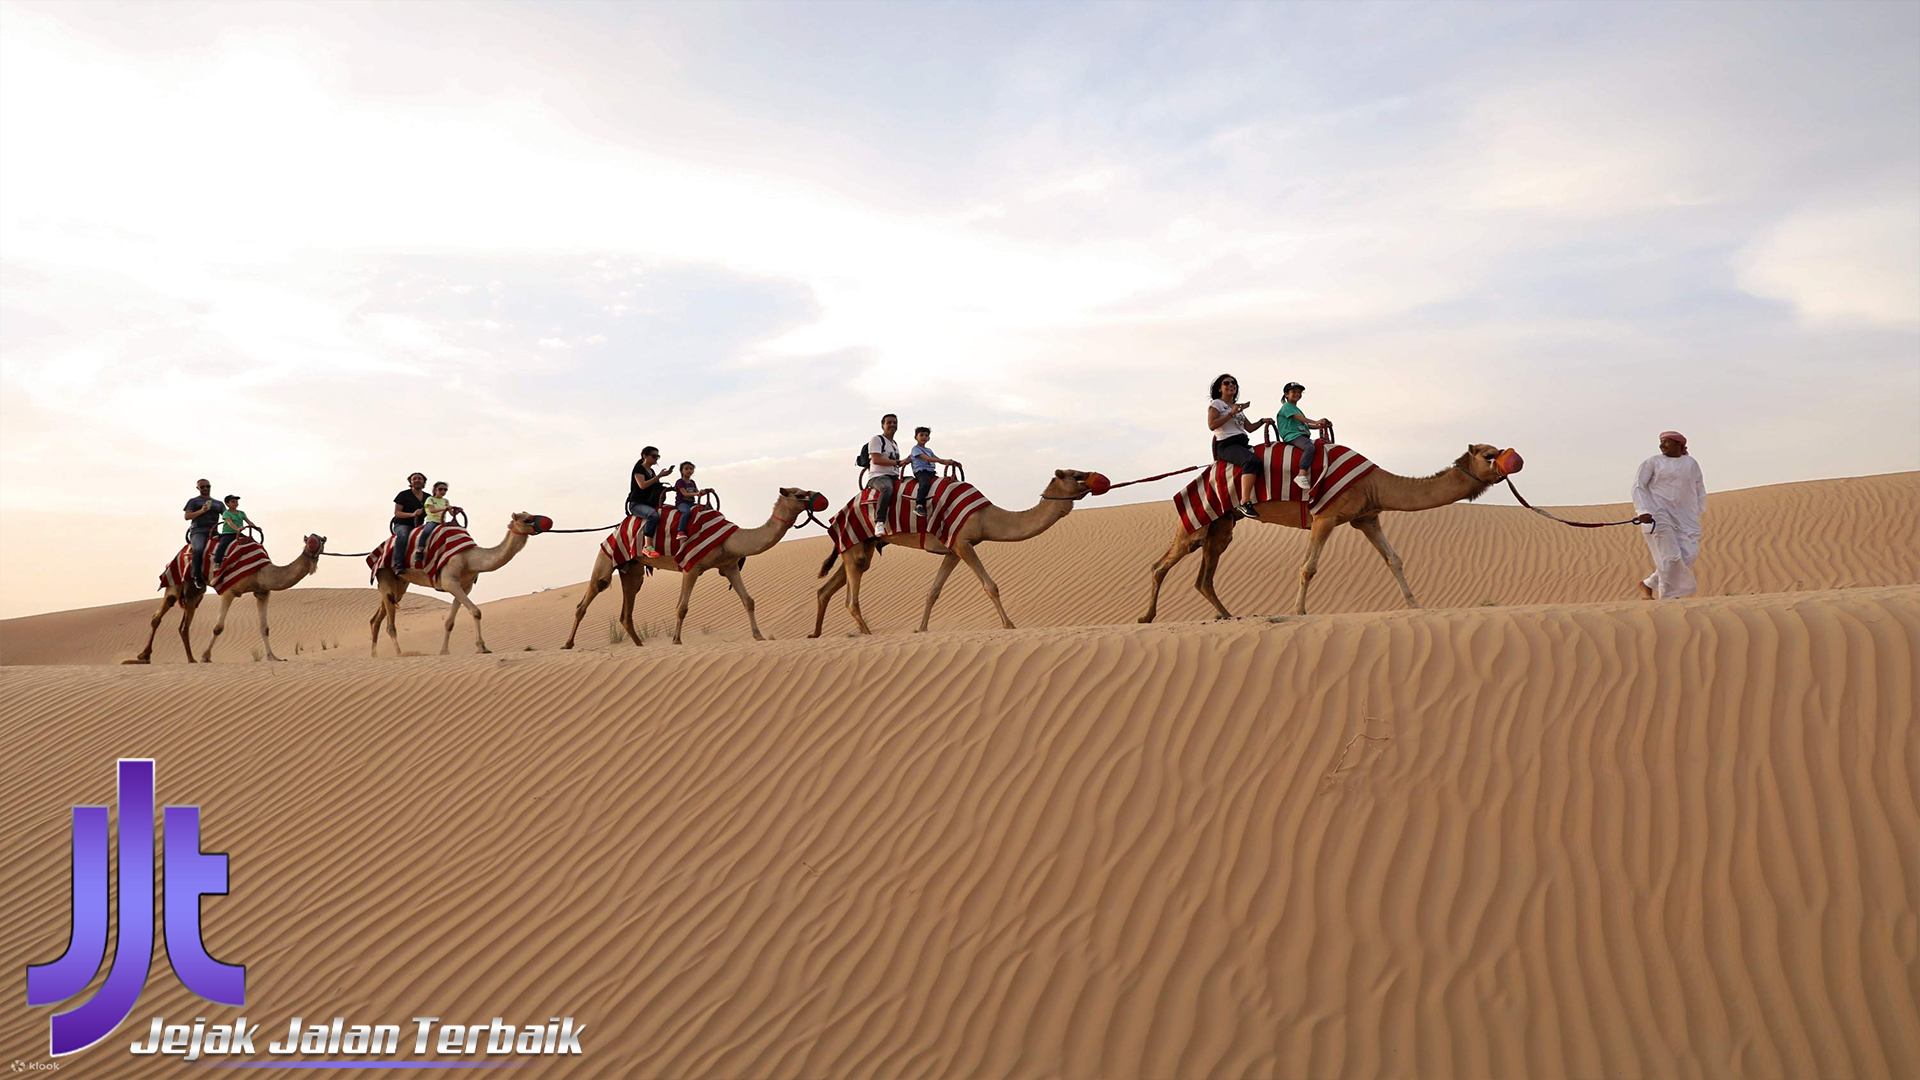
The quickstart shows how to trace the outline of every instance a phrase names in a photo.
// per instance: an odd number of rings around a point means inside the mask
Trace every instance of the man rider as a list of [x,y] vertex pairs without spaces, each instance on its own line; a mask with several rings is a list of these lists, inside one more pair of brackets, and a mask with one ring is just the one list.
[[393,516],[390,525],[390,531],[394,537],[392,549],[392,570],[397,575],[405,574],[408,563],[408,541],[413,530],[425,517],[425,489],[427,478],[423,473],[415,472],[408,476],[408,488],[395,495]]
[[191,550],[192,578],[195,587],[203,589],[206,584],[203,565],[206,547],[218,524],[224,505],[221,501],[212,499],[210,481],[204,478],[195,482],[198,494],[185,503],[183,518],[189,522],[188,541]]
[[896,414],[888,413],[883,416],[881,434],[874,436],[868,444],[869,475],[866,487],[880,492],[879,502],[881,520],[889,512],[901,472],[905,461],[894,438],[899,424]]

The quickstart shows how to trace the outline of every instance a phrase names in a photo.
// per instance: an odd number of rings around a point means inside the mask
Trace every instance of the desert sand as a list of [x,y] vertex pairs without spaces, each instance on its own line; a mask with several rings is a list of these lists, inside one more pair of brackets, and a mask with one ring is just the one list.
[[[476,656],[464,614],[450,656],[367,657],[370,591],[302,586],[273,599],[277,665],[258,663],[251,603],[236,608],[213,666],[185,666],[170,620],[150,667],[117,666],[139,648],[154,599],[46,616],[0,622],[0,810],[9,903],[0,911],[0,970],[53,959],[67,942],[68,806],[112,802],[114,757],[157,757],[160,802],[201,804],[203,848],[231,853],[231,894],[203,902],[209,951],[249,967],[248,1016],[283,1028],[291,1015],[406,1024],[410,1016],[581,1018],[586,1057],[525,1067],[519,1075],[688,1077],[959,1076],[1827,1077],[1920,1075],[1920,473],[1719,492],[1711,498],[1696,600],[1637,600],[1648,557],[1635,529],[1568,530],[1503,502],[1384,518],[1426,611],[1404,611],[1380,558],[1348,529],[1328,547],[1308,617],[1289,616],[1305,533],[1243,526],[1218,578],[1236,621],[1204,621],[1189,562],[1170,576],[1160,623],[1139,627],[1147,566],[1171,538],[1169,504],[1080,509],[1037,541],[982,549],[1019,630],[1001,631],[976,583],[956,572],[926,635],[910,635],[937,558],[890,550],[869,575],[865,607],[880,636],[857,640],[837,597],[822,641],[806,640],[823,539],[783,544],[745,569],[771,643],[745,641],[745,615],[717,577],[696,589],[686,646],[665,644],[678,582],[661,573],[641,592],[645,647],[611,640],[618,595],[598,600],[575,652],[560,652],[579,585],[485,604],[491,656]],[[159,953],[135,1019],[233,1014],[188,995]],[[0,1057],[43,1059],[48,1012],[16,1003],[0,1024]],[[151,1075],[177,1063],[127,1057],[133,1023],[81,1058],[89,1075]],[[405,648],[437,651],[443,608],[421,597],[402,616]],[[1558,508],[1587,521],[1626,516],[1621,506]],[[584,574],[598,538],[575,537]]]

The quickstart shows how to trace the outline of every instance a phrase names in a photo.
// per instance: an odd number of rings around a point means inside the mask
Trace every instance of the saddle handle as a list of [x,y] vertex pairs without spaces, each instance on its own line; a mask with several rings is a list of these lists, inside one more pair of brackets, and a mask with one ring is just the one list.
[[944,477],[964,482],[966,478],[964,467],[957,460],[953,460],[944,469]]
[[719,495],[711,489],[707,489],[697,499],[697,503],[717,513],[721,512],[721,501]]

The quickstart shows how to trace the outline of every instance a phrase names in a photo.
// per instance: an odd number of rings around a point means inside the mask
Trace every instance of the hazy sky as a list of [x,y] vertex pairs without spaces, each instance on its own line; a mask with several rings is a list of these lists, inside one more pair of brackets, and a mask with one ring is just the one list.
[[[1619,502],[1661,428],[1688,432],[1712,490],[1920,466],[1920,4],[864,4],[3,5],[0,36],[0,616],[148,598],[184,527],[178,510],[203,474],[268,526],[280,560],[308,530],[349,551],[375,544],[409,470],[448,480],[485,544],[522,508],[572,528],[614,522],[640,445],[698,461],[737,521],[762,522],[780,484],[852,494],[855,450],[887,409],[936,429],[935,444],[1001,505],[1029,506],[1054,467],[1096,468],[1119,480],[1205,460],[1205,386],[1232,370],[1264,413],[1290,378],[1309,385],[1305,407],[1386,468],[1425,475],[1475,440],[1520,448],[1533,502]],[[485,600],[584,578],[596,538],[542,537],[480,589]],[[330,559],[317,584],[365,585],[363,564]],[[1131,501],[1171,498],[1172,481],[1117,492]]]

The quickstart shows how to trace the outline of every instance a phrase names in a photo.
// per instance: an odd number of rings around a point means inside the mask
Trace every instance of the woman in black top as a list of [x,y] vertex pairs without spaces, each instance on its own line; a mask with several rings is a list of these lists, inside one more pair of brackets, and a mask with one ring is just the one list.
[[395,538],[393,549],[393,569],[396,574],[404,573],[406,566],[406,551],[408,539],[415,526],[425,517],[424,491],[427,479],[423,473],[415,472],[408,477],[409,488],[396,495],[394,499],[394,514],[389,528]]
[[653,541],[661,515],[661,505],[664,486],[661,478],[654,469],[660,458],[658,448],[650,445],[643,448],[642,455],[633,465],[625,507],[627,516],[640,517],[643,521],[642,533],[643,537],[642,553],[651,557],[658,554]]

